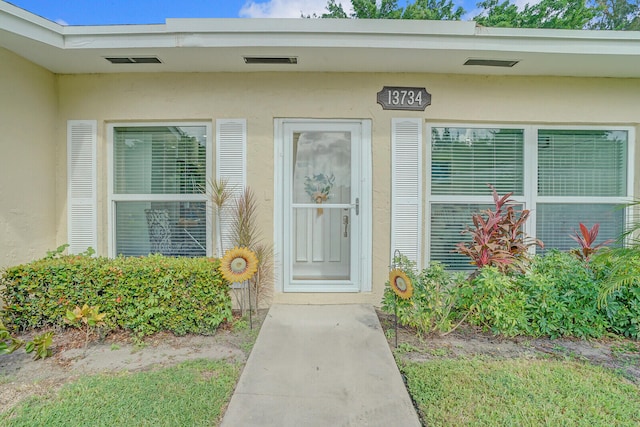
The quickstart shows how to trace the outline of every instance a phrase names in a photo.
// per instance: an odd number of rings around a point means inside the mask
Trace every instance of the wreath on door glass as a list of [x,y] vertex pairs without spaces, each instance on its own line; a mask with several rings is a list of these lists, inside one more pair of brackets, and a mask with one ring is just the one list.
[[[312,202],[319,204],[326,202],[331,196],[331,191],[335,183],[335,177],[333,174],[329,175],[322,173],[318,174],[315,174],[311,176],[305,176],[305,191],[310,197]],[[322,216],[323,208],[318,208],[317,213]]]

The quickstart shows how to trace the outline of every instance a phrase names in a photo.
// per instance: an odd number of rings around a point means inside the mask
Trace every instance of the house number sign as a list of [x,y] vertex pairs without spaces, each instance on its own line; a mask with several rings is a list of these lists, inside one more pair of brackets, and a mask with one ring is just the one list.
[[424,111],[427,106],[431,104],[431,94],[428,93],[425,88],[411,87],[398,87],[384,86],[382,90],[377,93],[377,103],[381,105],[384,110],[401,110]]

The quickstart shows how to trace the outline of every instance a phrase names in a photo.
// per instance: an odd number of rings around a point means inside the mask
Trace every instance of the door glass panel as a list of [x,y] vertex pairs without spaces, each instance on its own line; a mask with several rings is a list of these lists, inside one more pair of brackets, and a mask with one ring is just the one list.
[[292,181],[292,220],[293,280],[350,280],[351,194],[351,132],[335,132],[309,131],[311,132],[293,132]]
[[349,204],[351,199],[351,137],[350,132],[302,132],[293,134],[293,204],[316,203],[329,203],[333,204],[342,203]]

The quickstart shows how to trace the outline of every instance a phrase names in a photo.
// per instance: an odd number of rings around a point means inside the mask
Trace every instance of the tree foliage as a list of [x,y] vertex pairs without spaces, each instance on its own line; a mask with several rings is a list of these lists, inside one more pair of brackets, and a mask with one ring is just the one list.
[[501,3],[497,0],[486,0],[477,4],[484,10],[474,18],[478,25],[493,27],[526,28],[583,29],[595,17],[595,10],[586,4],[586,0],[544,0],[532,5],[526,4],[521,11],[507,0]]
[[[542,0],[537,3],[533,0],[521,9],[510,0],[482,0],[477,5],[481,12],[472,19],[479,25],[490,27],[570,29],[624,30],[640,30],[640,0]],[[463,8],[455,5],[452,0],[421,0],[409,1],[405,7],[398,6],[398,0],[351,0],[352,12],[347,13],[341,4],[333,0],[328,0],[326,7],[327,12],[321,15],[322,18],[383,19],[444,20],[461,20],[466,13]]]
[[593,0],[593,6],[595,10],[595,14],[594,18],[590,24],[590,28],[594,29],[611,30],[629,30],[640,31],[640,0]]
[[407,4],[406,8],[398,6],[397,0],[383,0],[379,3],[374,0],[351,0],[353,11],[351,14],[347,14],[341,4],[333,0],[329,0],[326,7],[327,12],[320,17],[325,18],[342,18],[365,19],[402,19],[425,20],[460,20],[465,11],[462,7],[455,7],[452,0],[415,0],[415,2]]
[[370,19],[401,19],[403,8],[399,7],[396,0],[382,0],[379,5],[375,0],[351,0],[353,11],[351,14],[347,14],[340,3],[336,3],[335,0],[328,0],[326,8],[328,12],[322,15],[322,18],[347,18]]

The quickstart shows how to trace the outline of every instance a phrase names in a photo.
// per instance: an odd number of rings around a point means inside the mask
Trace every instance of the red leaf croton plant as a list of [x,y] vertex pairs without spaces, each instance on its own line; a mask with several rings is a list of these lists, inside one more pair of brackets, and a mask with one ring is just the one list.
[[530,214],[529,210],[515,210],[511,197],[513,192],[500,196],[492,185],[488,184],[492,191],[494,203],[494,209],[489,209],[472,215],[473,227],[468,227],[461,234],[471,234],[471,241],[457,243],[455,251],[471,258],[471,263],[479,269],[485,266],[494,266],[503,272],[510,270],[522,271],[528,259],[528,248],[534,245],[544,246],[540,240],[527,237],[523,231],[523,227]]
[[609,239],[599,244],[594,246],[599,230],[599,223],[594,224],[592,228],[588,229],[583,223],[579,223],[580,233],[578,231],[574,231],[574,235],[569,236],[581,246],[570,251],[579,258],[586,262],[588,262],[593,254],[602,247],[614,241],[614,239]]

